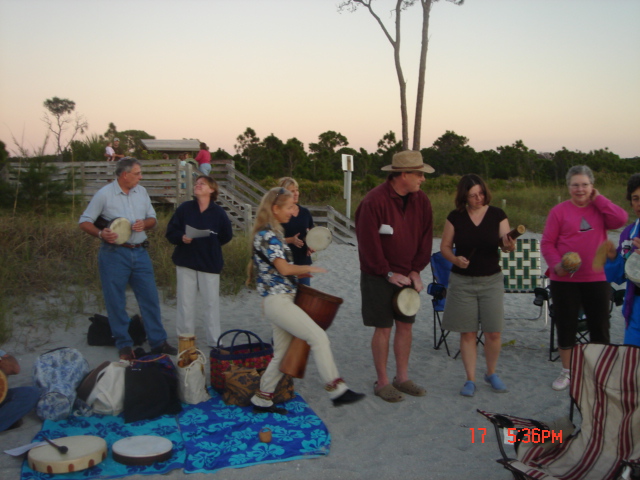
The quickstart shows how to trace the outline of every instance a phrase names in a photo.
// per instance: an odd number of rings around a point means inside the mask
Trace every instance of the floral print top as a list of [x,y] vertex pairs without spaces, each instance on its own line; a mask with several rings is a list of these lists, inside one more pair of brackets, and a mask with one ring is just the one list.
[[272,264],[277,258],[281,258],[292,264],[293,262],[292,252],[285,242],[283,237],[278,234],[267,225],[265,229],[256,233],[253,240],[253,247],[254,249],[253,260],[258,272],[257,277],[257,289],[261,296],[296,292],[296,286],[295,281],[288,277],[280,274],[274,266],[267,263],[255,254],[255,250],[260,251]]

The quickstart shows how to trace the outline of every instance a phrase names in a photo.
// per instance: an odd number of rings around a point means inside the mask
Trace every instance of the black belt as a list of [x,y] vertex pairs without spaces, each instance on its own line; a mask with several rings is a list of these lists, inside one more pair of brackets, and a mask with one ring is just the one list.
[[117,245],[123,247],[124,247],[132,249],[141,247],[144,248],[148,248],[149,244],[149,242],[150,241],[146,240],[144,242],[137,244],[131,244],[125,243]]

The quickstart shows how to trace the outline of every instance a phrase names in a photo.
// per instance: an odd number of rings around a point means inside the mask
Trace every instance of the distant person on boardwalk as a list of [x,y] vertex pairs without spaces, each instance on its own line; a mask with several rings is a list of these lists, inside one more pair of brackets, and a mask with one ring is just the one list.
[[105,156],[107,161],[115,161],[115,152],[113,148],[112,147],[112,142],[108,142],[105,151]]
[[[136,158],[126,157],[116,163],[116,180],[101,188],[93,197],[79,221],[79,226],[84,232],[101,240],[101,244],[98,255],[98,262],[103,294],[109,321],[120,359],[131,361],[134,357],[133,342],[128,332],[130,320],[126,310],[126,286],[130,285],[137,300],[150,347],[153,353],[177,354],[177,349],[167,343],[167,335],[162,323],[159,299],[151,259],[147,251],[148,245],[146,231],[156,227],[156,214],[146,189],[138,184],[142,178],[141,164]],[[131,224],[131,235],[126,243],[115,244],[118,234],[109,228],[100,229],[93,224],[100,216],[108,222],[120,217],[128,219]]]
[[209,151],[209,147],[204,142],[200,142],[200,150],[194,160],[198,163],[200,171],[205,175],[209,175],[211,171],[211,155]]
[[[312,265],[311,255],[312,251],[306,244],[305,240],[307,232],[314,227],[312,215],[308,209],[299,205],[299,186],[297,181],[290,177],[284,177],[278,180],[278,185],[287,189],[292,193],[294,199],[295,209],[288,223],[283,224],[285,239],[291,250],[293,255],[293,263],[296,265]],[[298,278],[299,283],[310,286],[310,276]]]
[[[431,255],[433,221],[431,204],[427,196],[420,188],[425,179],[424,173],[433,173],[434,169],[424,162],[420,152],[407,150],[394,154],[392,164],[381,169],[390,172],[385,182],[369,192],[356,210],[355,219],[361,273],[360,278],[363,323],[374,328],[371,346],[377,379],[374,385],[374,393],[386,402],[398,402],[404,400],[403,393],[414,396],[425,396],[427,390],[409,378],[408,370],[412,341],[412,328],[416,316],[406,316],[395,313],[392,304],[394,295],[404,286],[412,286],[419,293],[424,287],[419,273],[429,264]],[[386,373],[392,331],[395,324],[393,350],[396,362],[396,375],[391,381]]]
[[[230,241],[233,235],[230,221],[224,209],[215,203],[219,191],[217,182],[210,177],[202,175],[197,178],[194,185],[194,193],[195,199],[184,202],[178,207],[167,226],[166,237],[169,242],[176,245],[172,257],[177,272],[177,319],[176,324],[178,336],[195,334],[196,302],[198,294],[201,296],[203,305],[202,315],[204,322],[207,345],[215,348],[221,332],[219,291],[220,287],[220,276],[224,263],[221,247]],[[210,232],[206,237],[191,238],[186,231],[187,227]]]

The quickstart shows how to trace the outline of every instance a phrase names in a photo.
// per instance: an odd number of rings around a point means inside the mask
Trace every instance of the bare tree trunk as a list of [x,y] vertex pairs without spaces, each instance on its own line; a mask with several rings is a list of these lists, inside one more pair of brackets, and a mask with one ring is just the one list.
[[401,13],[403,0],[396,0],[396,5],[395,9],[396,17],[396,38],[391,37],[384,24],[379,17],[373,10],[371,5],[371,1],[361,0],[354,0],[355,2],[364,5],[377,22],[394,49],[394,61],[400,89],[402,133],[403,148],[408,148],[409,142],[408,117],[407,111],[406,84],[404,77],[400,60],[401,20]]
[[421,0],[421,4],[423,11],[422,40],[420,56],[418,85],[417,88],[416,106],[413,139],[413,145],[412,150],[419,151],[421,140],[421,128],[423,107],[426,69],[426,62],[429,38],[428,37],[430,11],[433,0]]
[[401,30],[401,12],[402,0],[397,0],[396,7],[396,37],[395,42],[392,42],[394,50],[394,59],[400,90],[401,113],[402,127],[402,132],[403,148],[407,149],[409,145],[408,114],[407,109],[406,84],[404,77],[400,60]]

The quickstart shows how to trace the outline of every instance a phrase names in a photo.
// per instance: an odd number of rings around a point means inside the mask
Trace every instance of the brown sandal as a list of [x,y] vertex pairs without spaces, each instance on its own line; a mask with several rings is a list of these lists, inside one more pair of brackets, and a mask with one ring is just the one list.
[[406,381],[401,383],[396,382],[395,377],[392,384],[394,388],[400,392],[410,395],[415,396],[425,396],[427,392],[423,387],[421,387],[411,380]]
[[394,403],[399,402],[404,400],[404,396],[392,385],[388,384],[381,388],[377,390],[377,381],[374,384],[374,394],[379,397],[385,401],[390,403]]

